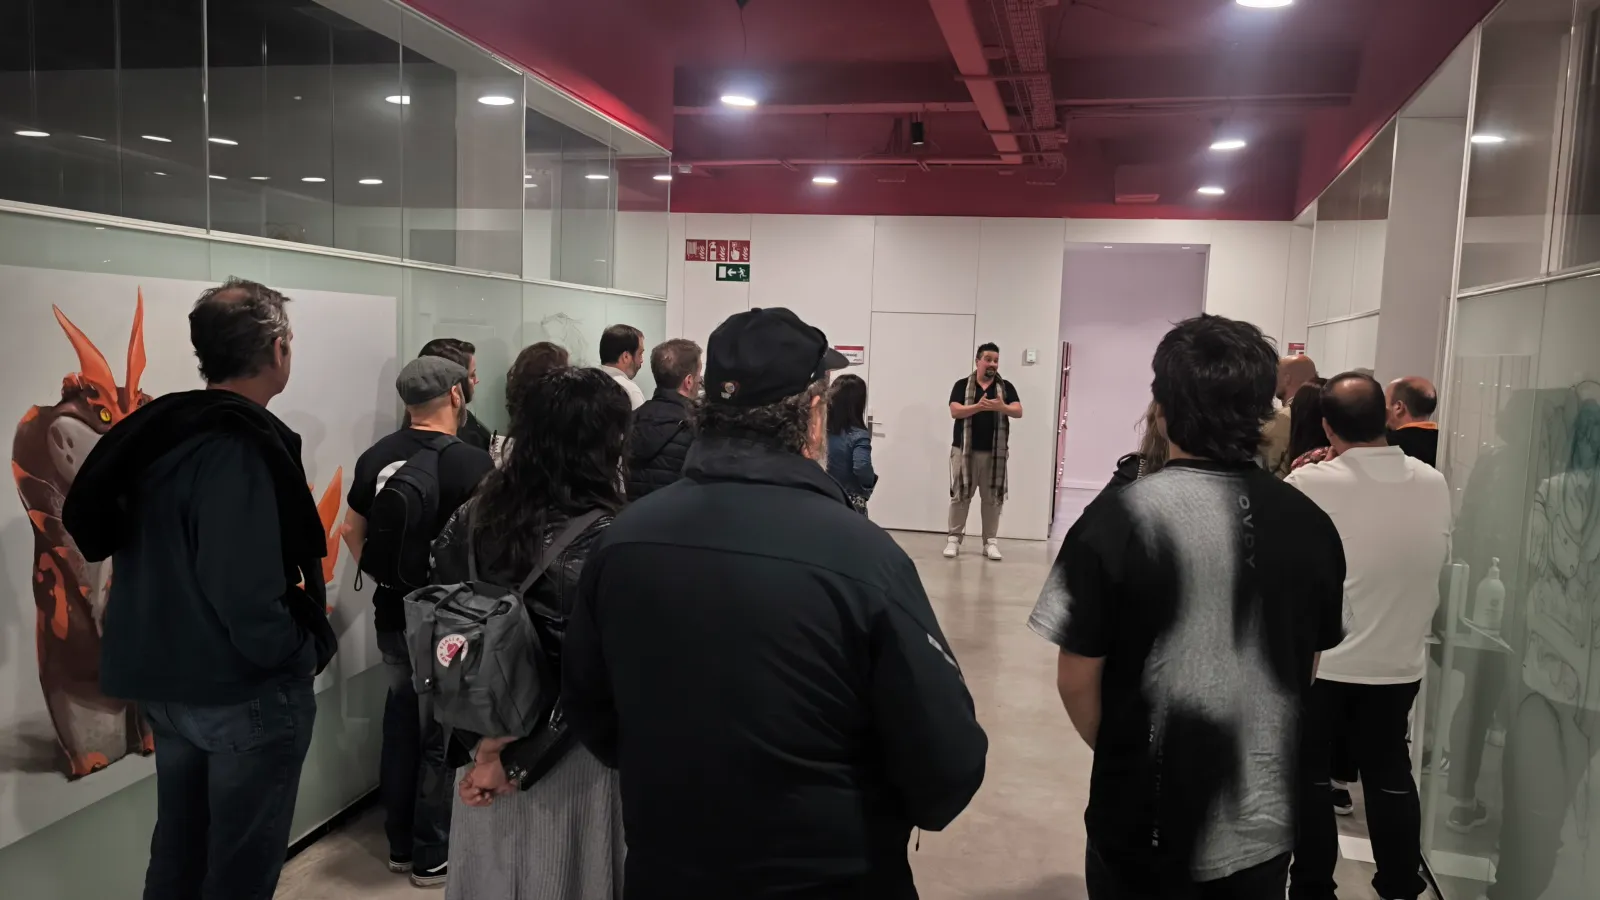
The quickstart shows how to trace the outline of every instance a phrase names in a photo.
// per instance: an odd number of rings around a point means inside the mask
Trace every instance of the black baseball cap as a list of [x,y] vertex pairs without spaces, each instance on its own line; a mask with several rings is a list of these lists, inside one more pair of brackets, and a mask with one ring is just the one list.
[[849,366],[845,357],[830,346],[824,333],[802,320],[788,308],[757,308],[728,317],[711,335],[707,348],[705,377],[706,401],[744,407],[763,406],[801,393],[829,372]]

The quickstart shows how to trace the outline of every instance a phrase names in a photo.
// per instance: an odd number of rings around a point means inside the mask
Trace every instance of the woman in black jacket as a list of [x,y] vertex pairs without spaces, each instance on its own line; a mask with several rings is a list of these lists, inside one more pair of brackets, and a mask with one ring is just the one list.
[[[495,584],[520,584],[572,519],[597,510],[605,513],[576,537],[524,595],[554,682],[540,700],[541,708],[559,703],[562,643],[586,558],[623,502],[616,478],[631,411],[628,399],[608,374],[594,369],[559,368],[537,375],[519,389],[503,465],[486,477],[476,496],[456,512],[433,546],[436,583],[466,581],[468,542],[476,554],[482,580]],[[453,813],[448,898],[537,897],[546,900],[600,900],[621,897],[624,844],[618,776],[572,739],[552,762],[534,740],[484,736],[476,746],[473,763],[465,772]],[[519,778],[518,772],[544,772]]]

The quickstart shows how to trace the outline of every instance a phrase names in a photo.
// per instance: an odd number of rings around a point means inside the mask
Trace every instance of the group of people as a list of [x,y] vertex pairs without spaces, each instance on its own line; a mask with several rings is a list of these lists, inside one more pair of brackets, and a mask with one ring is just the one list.
[[[960,670],[908,555],[862,514],[874,487],[864,385],[821,332],[786,309],[752,309],[723,321],[705,346],[669,340],[647,354],[639,330],[615,325],[601,338],[601,369],[573,367],[565,349],[545,342],[524,348],[506,374],[507,433],[474,426],[475,349],[464,341],[432,341],[395,381],[407,421],[358,460],[342,534],[364,577],[372,578],[378,644],[392,677],[384,714],[381,783],[392,869],[457,898],[915,898],[906,848],[914,829],[941,830],[964,809],[983,781],[988,744]],[[1432,391],[1345,372],[1316,389],[1328,453],[1278,479],[1263,452],[1286,400],[1292,426],[1304,388],[1253,325],[1207,315],[1177,324],[1157,349],[1145,443],[1070,532],[1028,624],[1059,646],[1057,686],[1072,723],[1094,750],[1086,875],[1092,897],[1282,897],[1292,855],[1294,896],[1333,896],[1333,747],[1344,746],[1368,793],[1383,897],[1417,897],[1416,790],[1403,763],[1405,714],[1416,692],[1449,518],[1442,477],[1385,441],[1390,415]],[[297,437],[266,408],[289,381],[293,356],[286,297],[260,284],[234,279],[201,295],[189,320],[206,389],[162,396],[111,431],[82,467],[63,519],[88,559],[117,558],[104,632],[104,690],[142,703],[156,736],[158,816],[144,896],[267,899],[277,881],[316,708],[310,682],[335,653],[320,567],[328,539],[308,490]],[[408,612],[432,585],[514,585],[542,679],[523,711],[541,724],[521,733],[462,733],[429,713],[434,659],[418,658]],[[973,492],[982,495],[986,556],[1004,495],[1008,428],[1022,406],[986,344],[972,375],[953,386],[951,549],[958,549]],[[436,648],[442,667],[484,651],[452,634]],[[631,384],[648,360],[657,388],[648,400]]]

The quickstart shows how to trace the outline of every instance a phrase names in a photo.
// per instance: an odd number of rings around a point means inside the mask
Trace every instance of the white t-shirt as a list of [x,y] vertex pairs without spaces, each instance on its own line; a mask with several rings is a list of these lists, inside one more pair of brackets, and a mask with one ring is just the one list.
[[1444,476],[1432,467],[1405,455],[1399,447],[1354,448],[1335,459],[1295,470],[1285,479],[1317,503],[1333,521],[1341,537],[1346,559],[1344,614],[1346,637],[1335,649],[1323,653],[1317,677],[1329,681],[1364,684],[1410,683],[1423,677],[1426,661],[1426,638],[1439,601],[1438,582],[1448,554],[1451,517],[1449,493]]
[[610,366],[602,365],[600,369],[610,375],[628,393],[632,407],[635,411],[642,406],[645,400],[642,390],[633,379],[620,370]]

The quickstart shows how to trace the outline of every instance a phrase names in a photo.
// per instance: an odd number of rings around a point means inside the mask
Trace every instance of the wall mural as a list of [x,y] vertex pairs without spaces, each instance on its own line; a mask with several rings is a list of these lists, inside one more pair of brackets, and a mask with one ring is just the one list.
[[[78,469],[99,438],[157,395],[201,386],[188,338],[187,312],[208,283],[0,266],[0,421],[16,421],[11,464],[20,502],[0,506],[0,847],[153,773],[153,741],[136,705],[104,696],[99,689],[100,629],[113,576],[111,561],[87,564],[60,522],[62,503]],[[370,598],[357,590],[340,538],[346,467],[378,437],[397,427],[396,299],[392,297],[286,289],[294,338],[294,364],[289,387],[271,409],[304,439],[303,457],[329,545],[323,568],[340,654],[317,682],[319,691],[379,662],[370,622]],[[126,340],[125,360],[101,349],[120,348]]]

